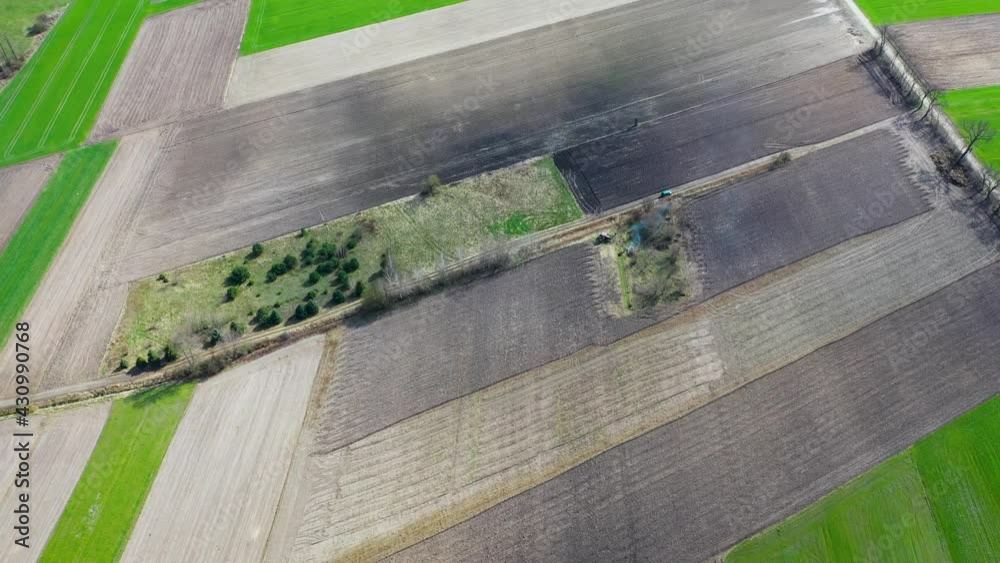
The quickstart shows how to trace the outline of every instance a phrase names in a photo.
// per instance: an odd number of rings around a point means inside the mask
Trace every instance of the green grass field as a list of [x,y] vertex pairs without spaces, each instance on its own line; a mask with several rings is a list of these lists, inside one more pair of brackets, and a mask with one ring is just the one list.
[[845,485],[784,522],[738,545],[725,559],[729,563],[800,561],[965,562],[996,561],[1000,555],[1000,415],[1000,397],[995,397],[920,441],[915,445]]
[[79,147],[87,137],[144,18],[149,15],[192,3],[196,0],[170,0],[157,4],[150,4],[145,0],[74,0],[25,66],[0,94],[0,167]]
[[33,39],[26,35],[26,29],[33,24],[38,16],[49,13],[68,4],[68,0],[0,0],[0,38],[4,37],[9,38],[15,50],[19,54],[24,53],[31,45]]
[[241,49],[243,54],[250,54],[339,32],[385,21],[457,3],[464,0],[388,0],[377,2],[366,0],[341,0],[334,2],[315,0],[253,0],[248,23]]
[[906,22],[998,12],[1000,7],[995,0],[856,0],[858,5],[874,24],[894,24]]
[[956,124],[960,126],[963,120],[984,120],[990,123],[998,133],[996,137],[988,143],[977,146],[974,151],[979,158],[986,164],[1000,170],[1000,86],[986,87],[946,92],[943,96],[941,103],[943,108]]
[[114,562],[121,556],[172,438],[194,391],[194,382],[156,388],[116,401],[94,450],[41,556],[42,562]]
[[117,141],[84,148],[67,153],[47,185],[40,194],[0,257],[0,313],[0,348],[4,345],[42,280],[89,195],[115,150]]
[[[103,368],[106,373],[117,369],[123,355],[131,368],[136,358],[171,342],[182,352],[202,346],[215,330],[236,338],[230,328],[234,322],[252,330],[251,318],[259,308],[276,309],[286,322],[311,292],[316,292],[312,300],[320,307],[332,307],[334,293],[339,289],[349,300],[358,280],[368,286],[383,268],[383,256],[391,256],[390,269],[403,279],[454,261],[496,242],[561,225],[583,215],[561,174],[549,158],[489,173],[436,189],[433,195],[379,206],[308,230],[304,237],[294,234],[264,242],[262,255],[249,259],[250,248],[164,274],[165,280],[153,277],[138,281],[131,290],[124,314],[113,338]],[[326,243],[340,249],[339,266],[310,283],[309,276],[317,270],[319,260],[307,265],[303,252],[311,239],[317,247]],[[236,299],[228,301],[226,279],[234,267],[242,265],[248,268],[252,285],[242,284]],[[289,254],[300,262],[292,271],[268,283],[265,272]],[[347,260],[356,258],[360,266],[355,272],[346,272],[346,285],[336,281]],[[357,244],[350,250],[346,245],[353,235]]]

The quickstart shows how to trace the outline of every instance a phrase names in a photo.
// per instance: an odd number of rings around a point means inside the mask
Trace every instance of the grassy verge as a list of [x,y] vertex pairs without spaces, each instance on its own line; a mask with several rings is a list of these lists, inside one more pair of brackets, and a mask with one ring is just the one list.
[[[581,211],[551,159],[542,159],[429,190],[420,196],[378,207],[298,233],[262,243],[257,250],[245,249],[135,283],[105,362],[105,371],[135,367],[137,358],[160,353],[169,344],[178,354],[237,338],[247,330],[292,323],[363,294],[382,279],[397,281],[419,277],[523,234],[543,230],[583,216]],[[241,279],[229,279],[233,271],[242,271]],[[262,319],[273,314],[274,320]]]
[[[943,108],[956,124],[960,127],[962,122],[966,120],[984,120],[991,124],[994,129],[1000,132],[1000,86],[993,86],[963,90],[951,91],[944,94],[941,103]],[[977,156],[986,164],[1000,170],[1000,134],[989,142],[979,145],[974,150]]]
[[5,344],[15,324],[27,306],[95,185],[115,149],[116,143],[106,143],[77,150],[66,154],[59,167],[26,216],[0,257],[0,312],[0,347]]
[[41,556],[42,562],[116,561],[122,553],[177,426],[185,411],[194,390],[193,382],[156,388],[115,402],[95,449]]
[[250,54],[318,37],[369,25],[457,3],[464,0],[390,0],[386,2],[373,3],[368,0],[342,0],[334,3],[317,0],[253,0],[248,23],[241,49],[243,54]]
[[910,448],[850,482],[784,522],[738,545],[726,558],[728,563],[798,561],[982,561],[995,560],[1000,550],[1000,498],[996,493],[1000,470],[1000,398],[995,397],[919,442]]
[[995,0],[923,0],[919,1],[907,0],[856,0],[858,5],[874,24],[893,24],[914,21],[990,13],[1000,11],[1000,7]]
[[681,300],[685,295],[685,282],[682,270],[682,256],[680,248],[680,240],[668,206],[658,206],[633,214],[624,221],[613,237],[616,248],[624,304],[627,310],[649,308],[662,304]]
[[191,3],[195,0],[170,0],[153,5],[146,0],[74,0],[24,67],[0,93],[0,167],[79,147],[88,135],[144,18],[149,15]]
[[35,22],[38,16],[50,13],[68,4],[68,0],[0,0],[0,38],[4,38],[5,44],[8,37],[17,54],[22,54],[30,48],[33,40],[27,33],[28,28]]

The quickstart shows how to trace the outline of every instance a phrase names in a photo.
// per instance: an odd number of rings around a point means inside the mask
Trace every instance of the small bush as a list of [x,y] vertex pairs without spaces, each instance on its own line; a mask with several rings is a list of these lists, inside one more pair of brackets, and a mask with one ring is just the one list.
[[296,308],[293,317],[297,320],[304,320],[307,316],[305,312],[304,306],[300,304]]
[[367,289],[364,293],[362,301],[362,310],[368,312],[380,311],[386,309],[390,304],[390,299],[388,293],[385,289],[383,283],[375,283]]
[[361,297],[365,291],[365,287],[362,281],[359,280],[355,285],[353,293],[354,297]]
[[358,270],[360,268],[360,264],[357,258],[351,258],[343,263],[343,270],[348,273],[351,273]]
[[135,368],[140,371],[147,369],[148,363],[146,357],[141,355],[136,358]]
[[283,260],[283,262],[287,270],[288,271],[292,271],[297,267],[298,263],[298,259],[291,255],[286,255]]
[[335,285],[339,287],[346,288],[348,283],[348,274],[343,270],[337,271],[337,273],[334,281]]
[[316,271],[314,271],[309,274],[307,281],[307,285],[314,285],[319,282],[322,278],[321,274]]
[[312,290],[307,293],[305,297],[305,301],[314,301],[317,296],[317,292],[314,290]]
[[239,293],[239,287],[233,286],[227,289],[226,295],[227,301],[234,301],[238,297]]
[[307,229],[306,228],[302,228],[299,233],[298,236],[298,238],[303,238],[305,237],[307,233]]
[[421,196],[425,198],[430,198],[436,194],[438,189],[442,186],[442,182],[440,178],[437,174],[432,174],[425,180],[423,189],[420,193]]
[[268,314],[268,312],[265,308],[261,307],[256,312],[252,321],[256,324],[263,324]]
[[157,278],[157,280],[163,283],[168,283],[169,281],[166,275],[161,273]]
[[313,301],[309,301],[304,305],[306,313],[310,317],[315,316],[319,311],[319,306]]
[[319,245],[319,246],[315,253],[317,262],[323,262],[337,257],[338,252],[334,244],[326,242]]
[[346,301],[346,297],[344,293],[338,289],[333,292],[331,299],[331,303],[334,305],[338,305],[343,303]]
[[243,322],[232,321],[230,324],[230,330],[235,334],[242,336],[246,331],[246,326]]
[[154,350],[150,350],[147,357],[147,363],[150,368],[158,368],[161,364],[161,359],[159,355]]
[[316,273],[320,274],[325,276],[333,272],[338,268],[340,264],[338,259],[334,258],[331,258],[319,264],[316,269]]
[[277,309],[272,309],[265,320],[266,327],[271,327],[278,326],[283,320],[280,314]]
[[213,346],[221,342],[222,338],[222,334],[217,328],[213,328],[210,334],[208,342],[208,346]]
[[164,363],[170,363],[176,361],[178,358],[178,354],[176,350],[172,344],[167,344],[163,350],[163,359]]
[[264,249],[261,243],[255,243],[252,247],[249,255],[248,256],[249,259],[253,259],[257,258],[262,255]]
[[236,266],[231,271],[226,280],[227,285],[238,286],[249,280],[251,276],[249,269],[244,266]]
[[266,280],[269,284],[273,282],[279,277],[287,273],[288,269],[287,264],[283,261],[281,262],[277,262],[272,265],[268,271],[266,275]]
[[358,243],[358,241],[354,238],[350,238],[346,243],[346,247],[348,251],[355,249]]
[[119,363],[118,368],[119,371],[124,371],[128,370],[129,367],[128,362],[126,356],[122,356]]
[[791,155],[787,152],[782,152],[769,164],[768,169],[773,171],[782,167],[786,165],[791,162]]

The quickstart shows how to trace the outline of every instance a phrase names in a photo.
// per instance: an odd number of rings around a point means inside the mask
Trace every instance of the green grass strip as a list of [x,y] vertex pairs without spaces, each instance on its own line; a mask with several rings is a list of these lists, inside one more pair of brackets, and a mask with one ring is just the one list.
[[168,447],[194,391],[194,382],[155,388],[115,402],[94,451],[41,556],[41,562],[109,562],[118,560],[122,554]]
[[856,0],[858,5],[874,24],[894,24],[914,21],[1000,12],[1000,5],[994,0]]
[[250,54],[335,33],[365,26],[457,3],[464,0],[390,0],[386,2],[373,3],[369,0],[341,0],[334,2],[322,0],[252,0],[248,23],[241,48],[243,54]]
[[1000,86],[986,87],[946,92],[943,96],[941,103],[944,110],[961,129],[962,123],[967,120],[983,120],[988,122],[998,133],[992,141],[977,145],[974,152],[984,163],[1000,170]]
[[111,142],[80,149],[66,154],[46,187],[40,194],[0,257],[0,313],[0,347],[5,345],[14,327],[30,301],[115,149],[117,142]]
[[858,477],[787,520],[736,546],[726,557],[727,563],[814,561],[845,562],[861,561],[900,562],[916,561],[937,562],[995,561],[1000,553],[1000,431],[1000,396],[997,396],[926,437],[908,449]]
[[0,37],[5,36],[10,40],[15,50],[19,54],[24,53],[32,43],[33,39],[26,35],[26,31],[36,20],[38,16],[52,12],[68,4],[68,0],[0,0]]

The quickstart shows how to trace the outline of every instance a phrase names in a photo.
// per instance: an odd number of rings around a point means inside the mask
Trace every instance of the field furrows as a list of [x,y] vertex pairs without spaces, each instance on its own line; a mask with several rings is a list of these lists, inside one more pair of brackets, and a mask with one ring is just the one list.
[[90,138],[106,138],[183,119],[190,119],[204,112],[220,109],[231,68],[238,55],[239,45],[249,8],[249,0],[206,0],[198,4],[149,18],[143,25],[103,108]]
[[706,103],[688,111],[655,119],[636,128],[572,148],[561,161],[571,160],[605,210],[667,188],[671,188],[789,148],[820,142],[889,118],[901,112],[884,95],[866,69],[853,56],[760,88]]
[[314,337],[242,366],[200,384],[176,432],[121,561],[259,561],[262,556],[292,456],[296,446],[312,386],[323,351],[324,337]]
[[339,349],[337,376],[331,385],[319,418],[318,453],[331,452],[399,421],[522,372],[564,357],[594,342],[601,332],[602,320],[585,272],[593,265],[591,245],[580,245],[543,257],[517,269],[455,290],[431,296],[369,323],[349,329]]
[[966,215],[951,211],[945,202],[940,209],[914,218],[898,226],[850,242],[709,301],[656,326],[607,346],[590,348],[413,417],[330,454],[315,457],[317,476],[295,547],[295,558],[379,557],[454,524],[503,499],[538,484],[599,453],[672,420],[748,382],[793,361],[951,283],[996,259],[995,251],[966,226]]
[[[0,508],[9,516],[20,503],[16,500],[19,493],[30,493],[30,550],[14,544],[13,524],[2,527],[3,546],[0,550],[0,560],[7,562],[35,561],[56,525],[64,506],[74,490],[102,430],[112,403],[106,402],[61,412],[30,415],[32,426],[24,428],[15,425],[14,418],[0,422],[0,427],[6,436],[3,451],[0,455],[0,476],[3,484],[0,488]],[[11,436],[13,432],[35,432],[31,440],[29,489],[19,489],[14,487],[18,463],[14,449],[18,439]]]
[[892,225],[929,209],[930,187],[921,187],[905,160],[908,148],[889,130],[879,130],[794,161],[786,167],[718,191],[686,201],[679,209],[690,240],[690,254],[702,273],[706,295],[711,296],[854,237]]
[[[798,19],[812,14],[811,9],[794,0],[776,0],[736,16],[732,32],[723,34],[695,56],[674,58],[704,26],[704,10],[730,8],[728,0],[638,3],[479,46],[429,58],[209,116],[184,125],[167,152],[155,195],[141,213],[142,233],[129,248],[130,263],[138,270],[169,269],[418,192],[422,181],[434,173],[449,181],[508,165],[627,128],[636,119],[646,121],[731,96],[855,54],[857,45],[834,16]],[[830,124],[862,112],[854,107],[829,119]]]
[[44,189],[50,177],[59,164],[61,156],[52,156],[22,164],[0,169],[0,252],[1,254],[40,192]]
[[[99,364],[127,297],[127,280],[118,276],[118,258],[133,230],[136,211],[147,191],[149,176],[156,166],[161,131],[152,130],[123,139],[69,234],[59,254],[43,280],[24,316],[31,319],[35,357],[45,364],[38,366],[33,391],[37,392],[92,380],[97,377]],[[0,353],[0,366],[12,373],[12,347]],[[0,388],[0,397],[12,396],[12,379],[7,379]]]
[[1000,47],[996,40],[1000,33],[1000,13],[984,15],[950,18],[909,23],[892,27],[892,33],[898,45],[919,73],[936,88],[943,90],[960,89],[1000,84]]
[[706,561],[744,538],[792,514],[999,391],[1000,381],[988,350],[1000,339],[1000,307],[993,295],[1000,268],[995,263],[937,293],[667,425],[616,448],[393,557],[391,561],[501,561],[536,559],[550,561],[635,560]]

